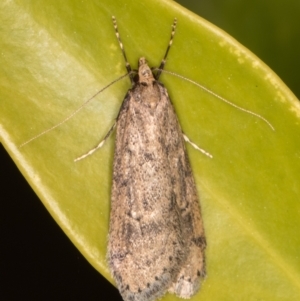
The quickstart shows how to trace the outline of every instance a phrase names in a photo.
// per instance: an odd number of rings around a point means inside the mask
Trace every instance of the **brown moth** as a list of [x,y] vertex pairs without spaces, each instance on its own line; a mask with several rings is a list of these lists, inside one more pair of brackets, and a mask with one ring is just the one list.
[[[204,253],[206,242],[196,187],[185,146],[184,136],[166,89],[158,80],[160,72],[154,75],[149,67],[145,58],[140,58],[138,72],[135,77],[131,77],[133,86],[126,95],[116,121],[116,133],[111,204],[108,256],[109,266],[122,296],[125,301],[148,301],[157,299],[169,291],[183,298],[189,298],[197,292],[200,286],[200,281],[205,277],[205,258]],[[176,24],[175,19],[169,45],[165,56],[159,69],[163,69],[168,51],[172,43]],[[116,33],[123,53],[126,58],[114,18]],[[130,67],[126,59],[127,72],[132,72]]]

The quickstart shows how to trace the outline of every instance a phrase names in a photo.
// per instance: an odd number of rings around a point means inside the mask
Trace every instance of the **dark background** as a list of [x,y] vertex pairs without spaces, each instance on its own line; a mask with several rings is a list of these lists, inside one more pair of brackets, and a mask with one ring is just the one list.
[[[0,300],[107,300],[122,300],[117,290],[90,265],[74,246],[54,221],[18,170],[0,144],[0,177],[1,181],[0,222],[1,251],[0,261],[1,281]],[[300,21],[300,0],[272,1],[251,0],[251,6],[248,1],[238,0],[217,0],[187,1],[181,0],[182,4],[223,29],[234,37],[258,56],[277,73],[296,95],[300,96],[299,74],[300,66],[300,41],[299,37]]]
[[122,300],[117,289],[98,273],[86,260],[71,242],[52,218],[0,143],[0,158],[1,166],[0,171],[1,187],[0,214],[0,273],[1,277],[0,284],[0,300],[8,301],[13,300],[107,300],[113,301]]

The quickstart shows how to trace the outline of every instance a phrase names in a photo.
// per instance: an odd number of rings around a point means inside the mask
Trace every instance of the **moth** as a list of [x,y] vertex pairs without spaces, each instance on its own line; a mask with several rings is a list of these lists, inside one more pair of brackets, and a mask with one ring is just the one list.
[[[183,298],[189,298],[199,290],[201,280],[205,277],[205,257],[204,253],[206,242],[197,191],[185,146],[185,139],[177,117],[166,89],[158,80],[172,42],[176,26],[175,19],[169,44],[164,58],[156,75],[152,71],[143,57],[138,60],[138,71],[135,76],[131,76],[132,88],[127,92],[115,123],[116,129],[115,149],[113,167],[113,174],[108,252],[108,260],[111,271],[124,301],[149,301],[157,299],[169,291]],[[132,73],[132,69],[127,61],[124,49],[119,34],[115,18],[113,18],[116,34],[125,59],[128,73]]]

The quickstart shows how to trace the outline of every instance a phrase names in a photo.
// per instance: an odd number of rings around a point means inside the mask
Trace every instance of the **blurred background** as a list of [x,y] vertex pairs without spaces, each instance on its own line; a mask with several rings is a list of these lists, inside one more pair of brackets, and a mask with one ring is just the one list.
[[[0,235],[1,239],[0,268],[2,276],[0,300],[100,300],[122,300],[117,290],[104,279],[85,259],[77,250],[54,221],[20,173],[1,145],[0,150],[1,167],[0,172],[1,185],[0,218]],[[273,69],[298,98],[300,97],[300,1],[296,0],[279,1],[275,0],[253,0],[249,1],[239,0],[180,0],[180,4],[211,22],[225,31],[254,53],[272,69]]]

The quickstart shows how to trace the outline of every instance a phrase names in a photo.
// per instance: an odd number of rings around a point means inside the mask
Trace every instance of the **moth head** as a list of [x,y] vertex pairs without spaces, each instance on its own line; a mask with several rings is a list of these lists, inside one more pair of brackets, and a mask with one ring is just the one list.
[[139,59],[139,67],[138,71],[139,81],[140,83],[144,83],[149,84],[156,80],[154,79],[152,71],[148,65],[147,60],[143,57]]

